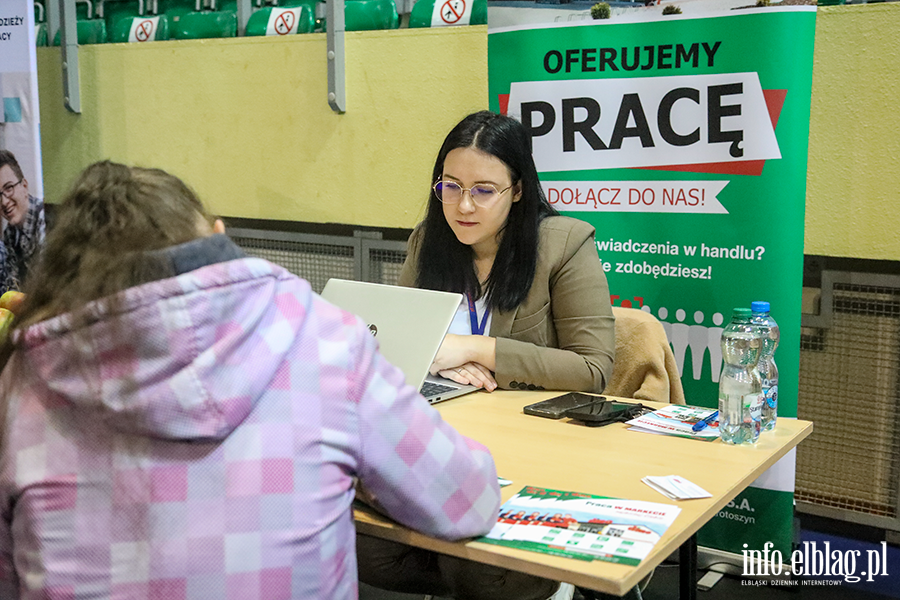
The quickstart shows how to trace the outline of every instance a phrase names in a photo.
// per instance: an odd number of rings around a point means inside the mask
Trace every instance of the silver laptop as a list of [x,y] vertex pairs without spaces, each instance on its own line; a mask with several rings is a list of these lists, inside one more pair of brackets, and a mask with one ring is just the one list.
[[429,375],[429,369],[462,299],[460,294],[338,279],[330,279],[320,295],[329,302],[362,318],[378,341],[382,355],[404,373],[407,383],[415,387],[432,404],[477,390],[474,386],[462,385],[445,378]]

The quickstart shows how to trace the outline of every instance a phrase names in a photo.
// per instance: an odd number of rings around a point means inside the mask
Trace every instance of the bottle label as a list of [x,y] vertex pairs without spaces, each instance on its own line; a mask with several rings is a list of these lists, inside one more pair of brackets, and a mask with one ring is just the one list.
[[747,394],[742,397],[744,411],[750,415],[751,420],[757,422],[761,421],[762,415],[763,394]]
[[765,401],[769,408],[777,408],[778,386],[777,384],[769,387],[765,392]]

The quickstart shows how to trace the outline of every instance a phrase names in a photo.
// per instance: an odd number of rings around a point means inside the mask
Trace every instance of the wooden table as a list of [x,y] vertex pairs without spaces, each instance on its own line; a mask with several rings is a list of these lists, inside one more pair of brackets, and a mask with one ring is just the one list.
[[[525,485],[629,499],[678,505],[682,511],[648,556],[636,568],[597,560],[589,562],[477,542],[449,542],[433,539],[392,522],[369,510],[356,510],[356,525],[360,532],[448,554],[622,596],[677,549],[681,548],[681,598],[696,598],[696,532],[753,481],[813,431],[812,422],[780,418],[776,430],[762,434],[756,446],[730,446],[718,440],[710,442],[628,431],[622,423],[593,429],[566,419],[557,421],[523,414],[522,406],[560,394],[556,392],[478,392],[436,405],[443,418],[460,432],[486,445],[492,451],[499,475],[514,482],[502,490],[504,503]],[[681,475],[713,494],[712,498],[673,502],[640,481],[645,475]]]

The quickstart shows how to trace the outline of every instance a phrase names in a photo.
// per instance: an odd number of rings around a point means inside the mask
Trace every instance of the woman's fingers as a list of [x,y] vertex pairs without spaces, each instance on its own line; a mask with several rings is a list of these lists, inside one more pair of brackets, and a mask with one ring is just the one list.
[[458,367],[450,369],[438,369],[436,374],[464,385],[471,385],[491,391],[495,390],[497,385],[490,371],[483,366],[477,363],[467,363]]
[[465,365],[464,366],[468,372],[476,376],[482,383],[482,387],[489,391],[493,391],[497,386],[496,380],[491,372],[488,368],[481,364],[472,362]]

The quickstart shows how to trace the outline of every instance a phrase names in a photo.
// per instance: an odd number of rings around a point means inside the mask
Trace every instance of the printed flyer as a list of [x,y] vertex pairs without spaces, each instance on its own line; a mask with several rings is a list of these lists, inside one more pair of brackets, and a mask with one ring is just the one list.
[[720,436],[717,419],[696,432],[693,427],[698,423],[715,415],[717,411],[705,408],[682,405],[671,405],[631,420],[626,423],[631,431],[670,435],[706,441],[712,441]]
[[599,560],[634,566],[646,557],[680,512],[678,507],[641,501],[625,500],[572,492],[526,486],[501,507],[497,523],[491,531],[479,541],[584,560]]

